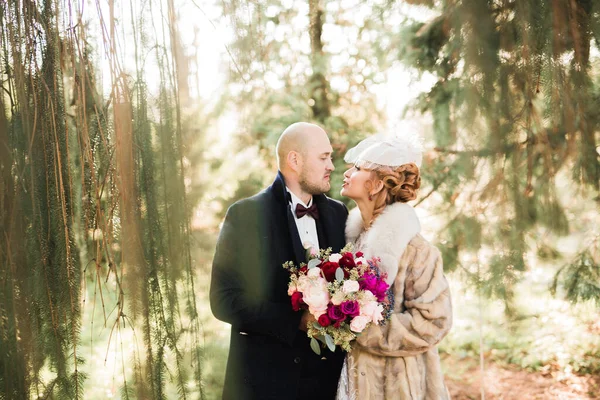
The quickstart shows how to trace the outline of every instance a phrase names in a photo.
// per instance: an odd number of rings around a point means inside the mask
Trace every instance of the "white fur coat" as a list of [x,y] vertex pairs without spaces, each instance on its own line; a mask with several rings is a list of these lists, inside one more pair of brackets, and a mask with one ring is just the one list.
[[[360,249],[368,259],[374,256],[381,258],[380,268],[388,274],[387,283],[393,283],[398,272],[398,261],[404,252],[408,244],[421,230],[420,222],[413,207],[405,203],[395,203],[386,207],[382,213],[375,220],[360,242]],[[358,237],[364,230],[364,226],[360,211],[357,207],[350,212],[346,225],[346,242],[356,243]]]

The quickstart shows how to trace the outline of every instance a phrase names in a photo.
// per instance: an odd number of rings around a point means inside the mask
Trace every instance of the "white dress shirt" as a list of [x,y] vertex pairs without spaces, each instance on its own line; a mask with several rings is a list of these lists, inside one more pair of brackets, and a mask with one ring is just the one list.
[[311,204],[313,200],[312,197],[308,204],[306,204],[286,187],[286,190],[290,193],[291,199],[290,207],[295,220],[296,225],[302,244],[306,249],[312,247],[318,250],[319,248],[319,242],[315,218],[307,214],[300,218],[297,218],[295,211],[297,204],[300,204],[308,208]]

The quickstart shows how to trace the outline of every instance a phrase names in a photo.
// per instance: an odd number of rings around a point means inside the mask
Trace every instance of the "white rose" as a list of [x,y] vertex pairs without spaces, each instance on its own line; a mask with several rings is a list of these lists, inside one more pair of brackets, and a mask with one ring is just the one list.
[[365,289],[362,293],[360,297],[361,303],[364,302],[375,301],[376,303],[376,298],[374,294],[369,290]]
[[305,289],[309,284],[310,286],[310,281],[308,277],[305,275],[303,275],[298,278],[296,286],[296,290],[302,293],[304,293]]
[[365,316],[356,316],[358,317],[354,317],[351,321],[350,326],[351,331],[359,333],[362,332],[370,321],[370,318],[369,318]]
[[312,267],[314,268],[309,269],[307,273],[307,276],[313,278],[321,276],[321,269],[317,267]]
[[364,302],[359,302],[360,308],[360,314],[361,316],[365,316],[371,318],[377,306],[377,302],[375,301],[368,301]]
[[328,290],[327,289],[327,281],[321,277],[316,279],[312,278],[310,284],[306,285],[303,295],[303,300],[309,307],[309,312],[317,318],[325,312],[326,312],[328,304],[330,299]]
[[348,280],[344,282],[342,289],[343,292],[347,294],[352,293],[358,291],[360,287],[358,282],[353,280]]
[[383,311],[383,306],[375,301],[367,301],[369,302],[360,303],[360,315],[369,318],[370,321],[377,323],[383,319],[382,313]]
[[329,255],[329,261],[337,263],[342,257],[342,255],[337,253],[336,253]]
[[288,286],[288,296],[292,296],[292,294],[298,291],[297,286],[295,282],[290,282]]
[[334,305],[339,305],[345,300],[345,296],[344,292],[340,291],[338,291],[332,296],[331,301],[331,303]]

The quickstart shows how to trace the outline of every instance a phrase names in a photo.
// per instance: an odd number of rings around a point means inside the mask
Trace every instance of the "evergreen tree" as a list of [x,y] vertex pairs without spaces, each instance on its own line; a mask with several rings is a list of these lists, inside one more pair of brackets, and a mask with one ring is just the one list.
[[[227,0],[222,3],[223,15],[232,25],[236,36],[230,46],[230,91],[228,96],[241,114],[237,136],[237,147],[242,150],[256,145],[268,171],[256,172],[240,183],[239,191],[224,199],[224,207],[241,196],[256,192],[264,185],[270,183],[275,166],[274,149],[277,139],[286,126],[297,121],[311,121],[323,126],[329,135],[334,149],[334,163],[339,170],[345,168],[342,158],[347,149],[361,139],[384,128],[384,115],[377,107],[372,88],[384,80],[384,74],[379,62],[380,54],[370,41],[373,22],[369,15],[378,5],[363,5],[367,8],[360,14],[355,13],[357,5],[338,0],[314,0],[290,2],[284,0],[250,1]],[[342,174],[333,175],[332,187],[341,188]],[[330,196],[339,197],[338,190],[332,190]]]
[[[597,196],[600,188],[598,65],[591,55],[598,52],[600,35],[600,9],[597,2],[560,0],[486,1],[451,0],[438,2],[414,0],[410,2],[436,11],[437,15],[426,23],[414,21],[391,34],[392,41],[399,44],[398,58],[419,71],[435,74],[437,83],[414,103],[414,108],[433,117],[435,152],[429,154],[426,181],[431,181],[441,200],[440,205],[449,222],[440,234],[440,243],[447,268],[463,267],[487,293],[505,301],[507,316],[515,316],[512,302],[514,287],[527,267],[525,254],[534,244],[546,254],[557,254],[549,242],[554,237],[570,234],[569,219],[560,200],[570,198],[560,192],[569,174],[577,196]],[[597,293],[597,283],[587,281],[588,287],[573,284],[574,280],[597,279],[600,268],[598,254],[592,257],[585,251],[565,272],[571,298],[585,298]],[[485,269],[480,276],[474,275],[477,263]],[[470,264],[464,261],[469,254],[479,260]]]
[[[93,305],[88,305],[87,313],[101,306],[104,324],[115,341],[119,330],[134,329],[145,344],[133,359],[133,383],[124,372],[122,398],[166,399],[167,383],[172,382],[181,398],[193,397],[189,382],[202,383],[200,333],[189,239],[190,208],[184,183],[187,133],[190,122],[182,112],[181,102],[187,92],[179,73],[186,68],[178,52],[174,1],[149,2],[150,10],[136,14],[132,9],[136,68],[133,81],[123,67],[118,46],[122,41],[114,2],[110,0],[108,17],[98,8],[96,17],[101,23],[106,54],[110,64],[112,90],[108,100],[102,95],[88,35],[93,35],[76,2],[47,0],[42,2],[3,2],[0,6],[0,33],[3,80],[0,98],[0,327],[0,399],[52,398],[67,399],[85,398],[83,383],[88,371],[79,351],[84,289],[89,282],[94,291]],[[159,73],[157,102],[151,102],[144,64],[153,50]],[[164,36],[150,37],[146,21],[155,21],[157,11],[171,17],[159,30]],[[108,298],[116,298],[115,304],[105,304]],[[194,397],[204,397],[200,387]]]

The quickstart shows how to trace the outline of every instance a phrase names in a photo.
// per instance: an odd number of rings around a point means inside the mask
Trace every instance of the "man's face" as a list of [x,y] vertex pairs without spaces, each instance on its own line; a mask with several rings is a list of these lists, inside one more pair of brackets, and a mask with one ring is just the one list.
[[305,151],[301,154],[302,160],[302,166],[299,176],[299,182],[301,189],[310,194],[317,195],[330,191],[330,174],[335,169],[332,160],[332,147],[326,133],[323,131],[309,136],[305,147]]

